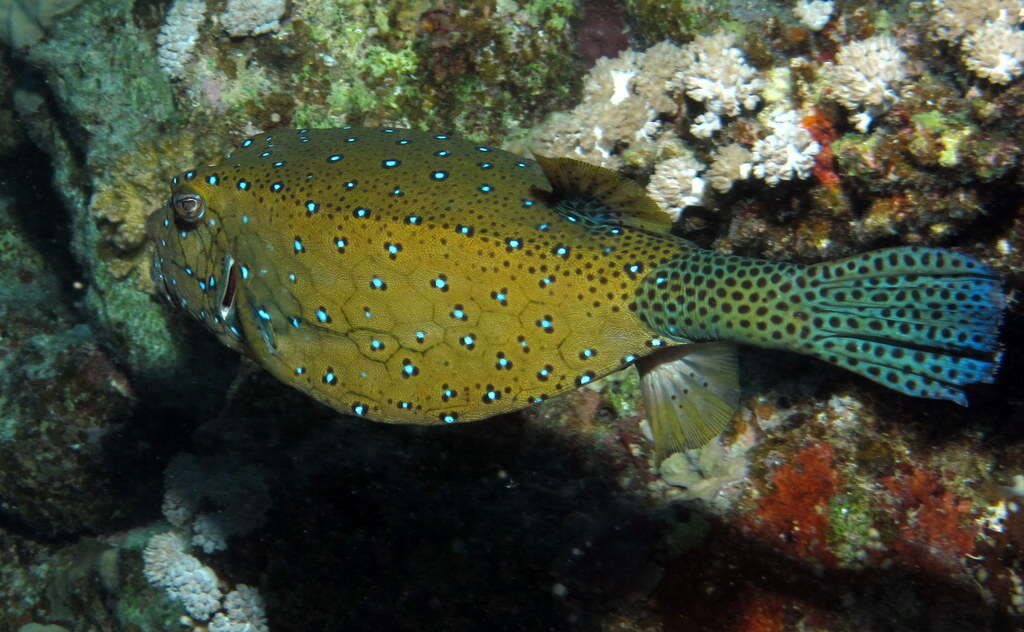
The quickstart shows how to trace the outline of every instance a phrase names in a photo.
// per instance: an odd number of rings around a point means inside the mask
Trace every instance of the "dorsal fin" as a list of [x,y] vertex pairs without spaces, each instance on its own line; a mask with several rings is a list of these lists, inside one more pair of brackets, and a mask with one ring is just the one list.
[[535,159],[553,188],[545,194],[552,207],[564,214],[576,214],[596,224],[623,224],[653,232],[668,233],[673,221],[647,195],[645,190],[634,181],[622,176],[615,171],[569,158],[557,158],[535,155]]

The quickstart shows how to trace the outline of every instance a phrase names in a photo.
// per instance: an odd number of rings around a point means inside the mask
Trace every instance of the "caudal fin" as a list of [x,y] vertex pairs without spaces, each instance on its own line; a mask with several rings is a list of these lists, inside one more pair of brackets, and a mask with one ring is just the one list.
[[966,404],[963,385],[993,381],[1002,356],[998,337],[1006,301],[1001,282],[993,270],[968,256],[940,249],[907,247],[877,251],[832,262],[810,265],[796,281],[793,294],[802,298],[804,324],[796,342],[797,349],[848,369],[898,391],[914,396],[944,399]]

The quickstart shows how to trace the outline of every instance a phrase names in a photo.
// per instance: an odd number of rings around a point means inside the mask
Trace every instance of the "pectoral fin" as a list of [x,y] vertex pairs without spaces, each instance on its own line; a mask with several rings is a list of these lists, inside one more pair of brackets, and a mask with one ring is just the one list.
[[730,422],[739,400],[737,346],[731,343],[714,342],[688,344],[665,349],[640,359],[635,363],[639,371],[641,389],[654,437],[658,463],[672,453],[701,446],[717,436]]

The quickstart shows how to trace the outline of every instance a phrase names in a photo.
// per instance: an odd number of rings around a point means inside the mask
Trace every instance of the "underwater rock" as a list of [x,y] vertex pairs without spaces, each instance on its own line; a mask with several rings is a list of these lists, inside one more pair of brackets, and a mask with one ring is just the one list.
[[29,529],[43,539],[102,530],[121,523],[129,513],[131,503],[122,497],[111,446],[120,426],[134,408],[135,398],[128,380],[96,342],[94,334],[66,308],[58,280],[48,268],[45,257],[33,246],[33,234],[26,229],[14,205],[26,203],[22,197],[11,197],[7,191],[0,192],[0,279],[0,320],[3,324],[0,352],[0,513],[8,524]]
[[0,41],[14,48],[21,48],[35,44],[43,38],[47,29],[57,17],[70,11],[83,0],[0,0]]

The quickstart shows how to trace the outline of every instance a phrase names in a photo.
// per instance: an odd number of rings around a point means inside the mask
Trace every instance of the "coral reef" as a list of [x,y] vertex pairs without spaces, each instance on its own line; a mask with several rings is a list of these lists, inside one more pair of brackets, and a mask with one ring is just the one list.
[[1000,0],[993,2],[979,2],[975,0],[934,0],[932,4],[931,25],[931,35],[935,38],[960,47],[962,63],[975,75],[992,83],[1005,84],[1019,76],[1024,68],[1024,36],[1019,27],[1024,16],[1020,3],[1014,0]]
[[184,541],[175,533],[166,533],[153,536],[143,553],[145,564],[144,573],[149,581],[166,589],[171,599],[181,602],[188,614],[194,618],[204,621],[210,619],[211,615],[220,609],[222,596],[216,574],[210,568],[203,565],[194,557],[187,553]]
[[192,619],[208,623],[209,632],[268,632],[262,597],[251,587],[242,583],[226,594],[221,591],[215,572],[188,553],[184,540],[175,533],[165,533],[152,536],[143,552],[145,577],[152,583],[165,589],[172,600],[180,602]]
[[760,93],[763,82],[754,68],[747,64],[742,51],[734,46],[736,38],[728,32],[720,31],[711,35],[700,36],[684,48],[687,59],[683,70],[676,72],[674,79],[685,87],[687,96],[706,105],[706,114],[735,116],[746,110],[753,110],[760,101]]
[[814,31],[818,31],[825,27],[834,12],[834,2],[827,0],[799,0],[793,8],[793,12],[804,26]]
[[82,0],[3,0],[0,4],[0,41],[14,48],[23,48],[37,43],[42,40],[48,27],[59,17],[71,12]]
[[185,74],[185,65],[192,59],[195,47],[199,38],[199,28],[205,18],[206,6],[204,0],[177,0],[171,5],[166,21],[157,35],[157,61],[163,71],[174,78],[182,78]]
[[932,11],[931,20],[932,34],[938,39],[949,41],[956,41],[967,33],[972,32],[987,22],[1002,20],[1013,20],[1015,24],[1020,18],[1020,3],[1016,0],[932,0]]
[[705,182],[696,175],[706,167],[694,158],[691,154],[671,158],[658,163],[647,189],[649,195],[664,211],[674,219],[678,218],[686,207],[700,205],[703,198]]
[[825,89],[828,96],[852,112],[855,126],[861,132],[867,131],[876,117],[889,109],[898,98],[898,90],[907,79],[907,57],[891,36],[879,35],[864,40],[852,42],[841,48],[836,55],[836,64],[825,64]]
[[[176,528],[194,532],[190,543],[208,553],[227,549],[227,537],[249,533],[263,525],[270,502],[269,493],[262,471],[237,459],[213,458],[199,459],[194,455],[182,453],[175,456],[165,472],[165,493],[162,509],[165,518]],[[200,514],[201,507],[206,509]]]
[[774,111],[766,111],[767,117],[766,126],[770,133],[766,136],[757,140],[751,149],[751,158],[754,165],[751,173],[756,177],[762,179],[771,187],[783,180],[804,179],[808,178],[815,163],[815,158],[822,147],[812,139],[810,132],[802,127],[800,114],[795,110],[778,109]]
[[[65,304],[58,275],[60,266],[68,261],[39,250],[35,243],[46,230],[40,223],[21,220],[29,209],[44,208],[54,200],[34,197],[12,187],[13,179],[0,187],[0,275],[5,281],[0,288],[0,410],[0,515],[6,523],[29,529],[43,538],[65,537],[124,524],[135,505],[138,490],[126,489],[115,480],[113,462],[127,466],[130,460],[111,458],[111,446],[123,432],[121,426],[138,404],[129,380],[98,342],[89,327]],[[42,175],[28,164],[21,163],[22,182]]]
[[1024,276],[1022,17],[1017,0],[934,0],[929,3],[776,3],[561,0],[443,3],[327,0],[140,3],[108,0],[94,3],[0,3],[8,54],[0,62],[2,145],[0,205],[0,322],[0,628],[164,631],[184,625],[214,632],[273,629],[559,629],[665,631],[1020,629],[1024,615],[1021,403],[1009,377],[1021,373],[1019,305],[1007,317],[1004,379],[972,394],[971,409],[899,397],[815,362],[764,352],[742,351],[744,398],[729,431],[700,450],[672,456],[657,467],[633,372],[615,376],[525,413],[456,428],[389,427],[343,419],[261,374],[243,371],[204,334],[169,316],[149,295],[142,219],[167,196],[165,178],[250,132],[279,125],[397,124],[448,129],[493,143],[606,165],[637,179],[675,221],[675,233],[719,251],[810,262],[895,243],[951,246],[985,259],[1018,293]]
[[1016,26],[1003,21],[987,22],[964,38],[962,46],[964,51],[963,60],[967,68],[976,75],[993,83],[1006,84],[1017,78],[1024,70],[1024,33]]
[[286,4],[283,0],[228,0],[225,9],[219,16],[220,24],[231,37],[255,36],[277,32],[281,27],[280,21],[285,14]]

